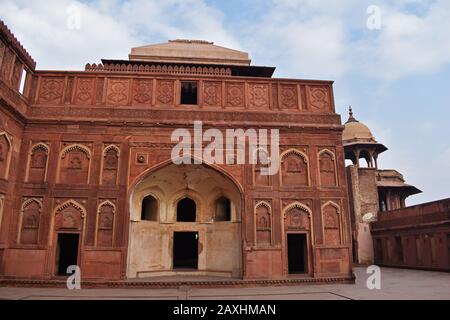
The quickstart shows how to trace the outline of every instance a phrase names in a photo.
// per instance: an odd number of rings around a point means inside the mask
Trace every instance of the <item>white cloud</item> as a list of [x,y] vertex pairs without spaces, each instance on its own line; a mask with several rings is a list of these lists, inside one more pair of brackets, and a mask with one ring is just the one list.
[[[369,76],[391,80],[416,74],[425,74],[433,72],[450,63],[450,21],[447,16],[450,11],[450,2],[445,0],[439,0],[428,5],[428,10],[424,10],[424,14],[412,13],[407,11],[404,6],[392,6],[386,5],[382,6],[382,27],[380,31],[374,31],[365,38],[360,40],[356,58],[369,72]],[[423,6],[425,1],[408,1],[421,3]]]
[[[446,0],[427,1],[423,0],[381,0],[382,28],[378,31],[369,31],[366,27],[367,7],[372,1],[351,0],[347,1],[309,0],[273,0],[258,5],[265,5],[264,16],[233,24],[225,24],[225,14],[204,0],[94,0],[84,3],[72,0],[29,1],[25,0],[2,0],[2,17],[22,41],[38,62],[40,68],[80,69],[88,62],[98,62],[102,58],[126,58],[131,47],[178,38],[191,38],[209,40],[221,45],[250,51],[255,61],[278,66],[283,76],[337,79],[350,73],[381,79],[395,79],[413,74],[431,73],[450,62],[450,20],[448,16],[450,2]],[[77,4],[81,9],[81,30],[70,30],[66,26],[68,16],[67,9],[71,4]],[[421,7],[415,11],[407,9],[412,5]]]
[[[114,56],[125,58],[129,47],[133,44],[134,40],[130,34],[130,30],[124,25],[119,24],[114,18],[100,13],[96,10],[86,5],[67,0],[47,0],[44,6],[42,2],[16,1],[5,0],[2,4],[2,15],[8,25],[38,63],[38,69],[83,69],[86,62],[98,62],[102,57]],[[68,8],[75,4],[80,10],[80,29],[69,29],[66,22],[69,17]]]
[[[216,41],[220,44],[239,48],[239,43],[227,33],[222,23],[223,18],[221,13],[200,0],[175,0],[165,1],[161,0],[149,1],[140,0],[120,1],[107,1],[103,0],[91,1],[87,4],[76,1],[65,0],[27,1],[2,0],[2,17],[32,55],[37,60],[39,69],[83,69],[86,63],[99,63],[101,58],[109,58],[126,59],[131,47],[178,38],[199,38]],[[81,9],[81,29],[71,29],[67,27],[67,20],[70,13],[66,10],[75,5]]]
[[283,72],[283,76],[295,77],[328,78],[333,78],[344,74],[348,67],[348,62],[345,58],[347,49],[346,44],[346,36],[343,21],[337,17],[331,15],[332,8],[340,8],[336,4],[326,7],[328,11],[322,11],[319,1],[306,1],[278,0],[259,21],[249,23],[246,29],[246,38],[252,53],[258,60],[263,61],[267,64],[273,63]]
[[275,61],[284,74],[321,78],[326,77],[337,78],[350,74],[384,80],[394,80],[411,75],[431,73],[450,63],[450,20],[448,16],[450,9],[450,1],[446,0],[429,1],[423,0],[387,0],[377,2],[381,9],[381,18],[382,26],[380,30],[370,30],[365,26],[369,16],[366,10],[374,2],[369,0],[363,1],[291,0],[273,0],[273,5],[262,19],[249,23],[248,42],[252,44],[253,52],[262,52],[266,61]]

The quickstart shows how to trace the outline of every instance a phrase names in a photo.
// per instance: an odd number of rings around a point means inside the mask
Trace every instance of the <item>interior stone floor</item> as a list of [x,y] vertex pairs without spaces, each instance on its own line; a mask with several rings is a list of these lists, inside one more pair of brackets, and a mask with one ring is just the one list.
[[222,300],[343,300],[354,299],[358,300],[399,299],[405,300],[426,299],[450,299],[450,273],[389,268],[381,268],[381,290],[369,290],[365,284],[369,275],[364,267],[355,267],[356,284],[307,285],[279,287],[215,288],[196,288],[188,286],[183,286],[178,288],[162,289],[92,289],[71,290],[58,288],[24,288],[0,287],[0,299],[26,300],[69,299],[103,299],[138,300],[142,299],[203,300],[207,299]]

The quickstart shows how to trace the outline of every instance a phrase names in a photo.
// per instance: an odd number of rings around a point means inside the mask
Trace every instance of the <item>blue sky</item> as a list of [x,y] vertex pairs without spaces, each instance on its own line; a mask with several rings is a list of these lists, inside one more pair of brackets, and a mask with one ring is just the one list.
[[[423,194],[412,197],[408,203],[412,204],[450,197],[450,19],[450,0],[381,0],[377,1],[355,0],[338,1],[318,0],[255,0],[251,1],[177,0],[92,0],[88,1],[56,0],[29,1],[25,0],[0,0],[1,10],[0,15],[37,61],[39,69],[83,69],[86,63],[99,62],[101,58],[113,58],[126,59],[131,47],[181,38],[212,40],[217,44],[250,52],[254,64],[277,66],[276,77],[331,79],[335,81],[335,98],[338,112],[347,120],[347,105],[352,105],[357,118],[368,125],[377,139],[390,149],[380,157],[380,167],[397,169],[404,174],[407,181],[423,190]],[[375,6],[380,28],[368,29],[367,22],[375,11],[366,12],[370,6]],[[68,28],[68,21],[73,21],[74,13],[78,15],[79,27]]]

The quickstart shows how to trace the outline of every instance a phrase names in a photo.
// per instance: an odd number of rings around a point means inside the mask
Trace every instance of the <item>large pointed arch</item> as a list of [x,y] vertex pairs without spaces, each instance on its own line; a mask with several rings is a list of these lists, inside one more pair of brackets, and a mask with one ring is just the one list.
[[[176,272],[175,254],[161,252],[160,247],[173,248],[174,252],[180,247],[175,245],[178,233],[195,233],[198,240],[198,270],[216,270],[237,276],[241,276],[242,268],[242,215],[244,202],[242,187],[233,175],[221,167],[206,163],[184,164],[176,165],[169,159],[156,165],[152,166],[133,179],[128,191],[128,199],[129,203],[127,215],[129,220],[127,277],[152,276],[157,271]],[[158,193],[160,213],[158,221],[142,222],[137,216],[142,210],[141,202],[144,196],[154,192],[156,187],[161,189]],[[210,210],[217,197],[223,195],[227,196],[230,200],[230,206],[234,206],[236,210],[229,223],[215,223],[214,218],[215,210]],[[185,198],[191,199],[195,204],[196,213],[195,221],[191,219],[177,219],[178,204]],[[229,248],[222,255],[226,261],[221,262],[213,257],[224,248]],[[179,211],[193,212],[188,204]],[[142,250],[146,250],[147,254],[143,254]]]

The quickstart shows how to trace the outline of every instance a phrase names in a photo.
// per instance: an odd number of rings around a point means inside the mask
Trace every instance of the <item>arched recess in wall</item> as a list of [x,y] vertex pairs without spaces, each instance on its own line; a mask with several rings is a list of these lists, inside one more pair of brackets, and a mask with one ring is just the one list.
[[310,186],[310,178],[309,159],[307,155],[303,152],[299,150],[295,149],[289,149],[281,154],[280,158],[281,164],[281,185],[288,186]]
[[338,181],[336,161],[335,153],[328,149],[322,149],[318,154],[319,174],[319,178],[320,186],[329,187],[333,187],[338,185]]
[[48,145],[44,143],[37,143],[32,145],[29,152],[27,169],[26,174],[26,181],[33,183],[42,183],[46,181],[48,169],[48,162],[50,150]]
[[253,181],[255,186],[270,186],[272,183],[271,179],[271,175],[263,175],[262,172],[262,168],[266,168],[268,167],[269,155],[268,151],[266,149],[259,147],[254,152],[254,156],[253,154],[254,159],[253,172]]
[[58,168],[57,182],[67,184],[89,184],[90,168],[91,156],[91,152],[89,148],[83,145],[79,144],[73,144],[64,148],[60,153],[60,157],[59,161]]
[[340,206],[336,203],[332,201],[329,201],[322,205],[322,219],[324,242],[327,245],[342,245],[342,218]]
[[[135,178],[129,189],[129,208],[130,217],[127,276],[131,278],[142,276],[151,276],[157,271],[173,272],[174,257],[172,253],[176,240],[173,233],[198,233],[198,271],[211,270],[218,271],[231,275],[240,276],[242,269],[242,240],[241,217],[243,198],[243,188],[236,179],[227,169],[206,163],[187,165],[175,165],[169,160],[152,167]],[[159,208],[158,221],[152,222],[142,221],[142,200],[149,195],[154,196],[159,202]],[[177,213],[181,208],[177,205],[188,197],[196,203],[195,222],[185,222],[177,221]],[[215,222],[216,200],[223,196],[230,200],[231,210],[231,222]]]
[[83,232],[87,213],[85,207],[76,201],[71,199],[57,206],[54,211],[54,227],[55,231],[64,231],[79,232]]
[[187,196],[183,198],[179,200],[178,200],[176,208],[176,221],[179,222],[196,222],[197,220],[197,204],[195,200],[188,196]]
[[312,212],[310,208],[307,205],[297,201],[296,201],[286,206],[283,210],[284,225],[285,230],[303,230],[307,231],[311,233],[311,239],[313,239],[312,236],[313,231]]
[[21,208],[19,220],[18,244],[25,244],[30,245],[39,243],[39,231],[41,214],[43,205],[42,204],[42,199],[35,198],[31,198],[24,201]]
[[10,165],[12,153],[12,140],[9,135],[5,132],[3,131],[4,132],[0,132],[0,179],[8,179]]
[[96,227],[96,236],[95,245],[101,247],[109,247],[113,246],[114,236],[115,217],[116,211],[116,205],[111,201],[107,200],[102,202],[98,205]]
[[143,197],[141,204],[141,221],[150,221],[157,222],[159,219],[159,201],[157,196],[153,194],[148,194]]
[[103,151],[103,156],[101,176],[101,184],[108,185],[117,185],[119,166],[120,150],[116,145],[112,145],[112,144],[105,147]]
[[271,204],[267,201],[258,201],[254,207],[255,235],[254,235],[257,246],[270,246],[272,242],[272,209]]
[[214,221],[222,222],[231,221],[232,213],[231,200],[227,197],[222,195],[215,200],[214,205]]

